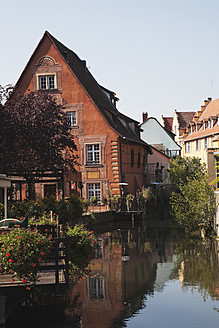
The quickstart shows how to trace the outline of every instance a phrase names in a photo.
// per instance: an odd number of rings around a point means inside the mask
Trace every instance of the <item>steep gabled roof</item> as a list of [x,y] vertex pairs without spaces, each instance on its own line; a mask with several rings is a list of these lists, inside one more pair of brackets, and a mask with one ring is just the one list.
[[164,123],[164,127],[171,132],[172,132],[172,129],[173,117],[162,117]]
[[180,128],[186,128],[186,127],[188,124],[193,118],[196,112],[180,112],[176,111],[176,113],[177,113],[180,126]]
[[51,40],[55,45],[57,49],[62,56],[66,63],[71,69],[93,100],[98,107],[102,107],[110,112],[115,114],[118,112],[115,106],[111,102],[102,90],[101,86],[97,82],[92,75],[86,66],[86,61],[79,58],[73,51],[68,48],[55,38],[47,31],[45,33]]
[[[203,125],[199,128],[197,132],[196,131],[192,131],[194,132],[188,134],[185,138],[185,141],[193,140],[202,138],[219,134],[219,128],[218,123],[215,119],[215,123],[213,127],[210,127],[208,126],[204,128]],[[204,121],[212,118],[213,117],[218,117],[219,115],[219,99],[215,99],[214,101],[209,102],[198,119],[197,123],[201,123],[200,124]]]
[[[81,59],[71,50],[64,45],[54,37],[47,31],[45,32],[34,53],[35,53],[40,44],[45,37],[48,37],[62,57],[65,62],[69,67],[78,80],[91,98],[97,107],[108,123],[120,136],[125,138],[135,143],[139,143],[148,148],[150,153],[150,146],[138,137],[132,130],[125,127],[119,119],[119,116],[122,115],[111,101],[107,96],[103,89],[107,89],[99,85],[86,66],[86,61]],[[30,61],[30,59],[25,68],[18,81],[19,82]],[[130,118],[128,118],[136,124],[137,122]]]
[[219,115],[219,99],[216,99],[212,101],[208,103],[208,104],[205,108],[202,113],[199,117],[198,121],[201,121],[205,119],[209,119],[211,116],[215,116]]

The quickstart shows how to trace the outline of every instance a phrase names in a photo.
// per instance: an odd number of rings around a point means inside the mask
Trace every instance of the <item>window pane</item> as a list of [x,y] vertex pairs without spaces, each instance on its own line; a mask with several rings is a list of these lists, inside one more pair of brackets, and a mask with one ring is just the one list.
[[94,144],[92,145],[87,145],[86,149],[87,153],[87,164],[98,164],[100,163],[100,159],[99,144]]
[[89,201],[91,197],[94,196],[99,200],[101,199],[100,183],[88,183],[87,186],[87,197]]
[[40,76],[39,79],[39,88],[42,89],[46,89],[46,76]]
[[48,89],[54,89],[55,87],[55,77],[53,76],[48,76]]
[[67,119],[70,126],[76,126],[76,112],[74,111],[70,112],[67,112]]

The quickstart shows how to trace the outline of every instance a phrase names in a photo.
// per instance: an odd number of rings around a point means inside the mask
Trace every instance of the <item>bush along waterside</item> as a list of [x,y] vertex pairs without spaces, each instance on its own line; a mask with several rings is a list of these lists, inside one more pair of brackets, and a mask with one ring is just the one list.
[[43,235],[36,231],[16,229],[14,229],[9,233],[3,234],[0,238],[0,264],[1,272],[8,273],[13,275],[12,284],[15,280],[19,280],[25,283],[36,283],[38,279],[38,274],[42,262],[50,252],[51,242],[50,237]]

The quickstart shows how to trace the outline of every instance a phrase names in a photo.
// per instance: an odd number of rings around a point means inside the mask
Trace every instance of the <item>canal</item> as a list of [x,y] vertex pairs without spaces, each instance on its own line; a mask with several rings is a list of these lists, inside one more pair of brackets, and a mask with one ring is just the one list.
[[136,222],[123,221],[123,222],[105,225],[92,228],[98,238],[99,249],[98,258],[90,264],[90,276],[83,280],[71,284],[67,304],[64,310],[65,322],[57,325],[53,322],[50,326],[47,319],[46,328],[55,327],[64,328],[68,327],[81,328],[118,328],[122,327],[135,328],[141,327],[160,328],[200,328],[205,327],[214,328],[219,327],[219,241],[204,241],[188,238],[174,228],[155,228]]
[[161,328],[209,327],[214,328],[219,327],[219,246],[218,242],[202,241],[195,239],[189,239],[175,230],[162,228],[158,229],[131,223],[133,224],[119,224],[112,227],[99,229],[98,236],[98,242],[100,246],[98,257],[90,266],[91,274],[87,279],[78,282],[71,290],[71,299],[74,309],[72,313],[68,313],[68,308],[65,313],[71,316],[73,312],[79,318],[78,327],[91,328],[110,328],[125,327],[132,328],[140,327]]

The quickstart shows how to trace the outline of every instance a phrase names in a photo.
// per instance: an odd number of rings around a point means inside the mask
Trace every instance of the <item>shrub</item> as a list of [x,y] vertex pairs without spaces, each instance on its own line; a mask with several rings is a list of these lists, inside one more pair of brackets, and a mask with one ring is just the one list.
[[82,201],[83,205],[83,207],[87,213],[89,205],[90,204],[88,199],[83,199]]
[[35,231],[16,229],[14,229],[9,233],[0,236],[1,249],[0,247],[1,264],[1,271],[7,273],[13,273],[13,282],[15,278],[20,280],[24,283],[31,282],[36,283],[37,279],[37,274],[40,268],[42,261],[50,250],[51,242],[49,238]]
[[80,197],[73,195],[67,200],[60,200],[58,203],[57,209],[57,213],[61,222],[65,223],[67,222],[71,224],[73,222],[77,219],[80,218],[83,212],[83,203]]
[[16,218],[14,219],[19,219],[26,216],[28,211],[28,202],[22,202],[18,201],[11,204],[8,208],[9,217]]
[[49,213],[44,213],[41,217],[37,218],[30,218],[29,220],[29,224],[32,225],[51,225],[55,226],[57,224],[56,219],[56,215],[54,212],[51,220],[51,214]]
[[69,256],[70,274],[75,278],[81,278],[85,276],[90,272],[86,269],[91,260],[95,257],[98,247],[97,242],[93,233],[93,231],[89,231],[82,225],[75,225],[73,229],[68,226],[66,232],[66,233],[69,238]]

